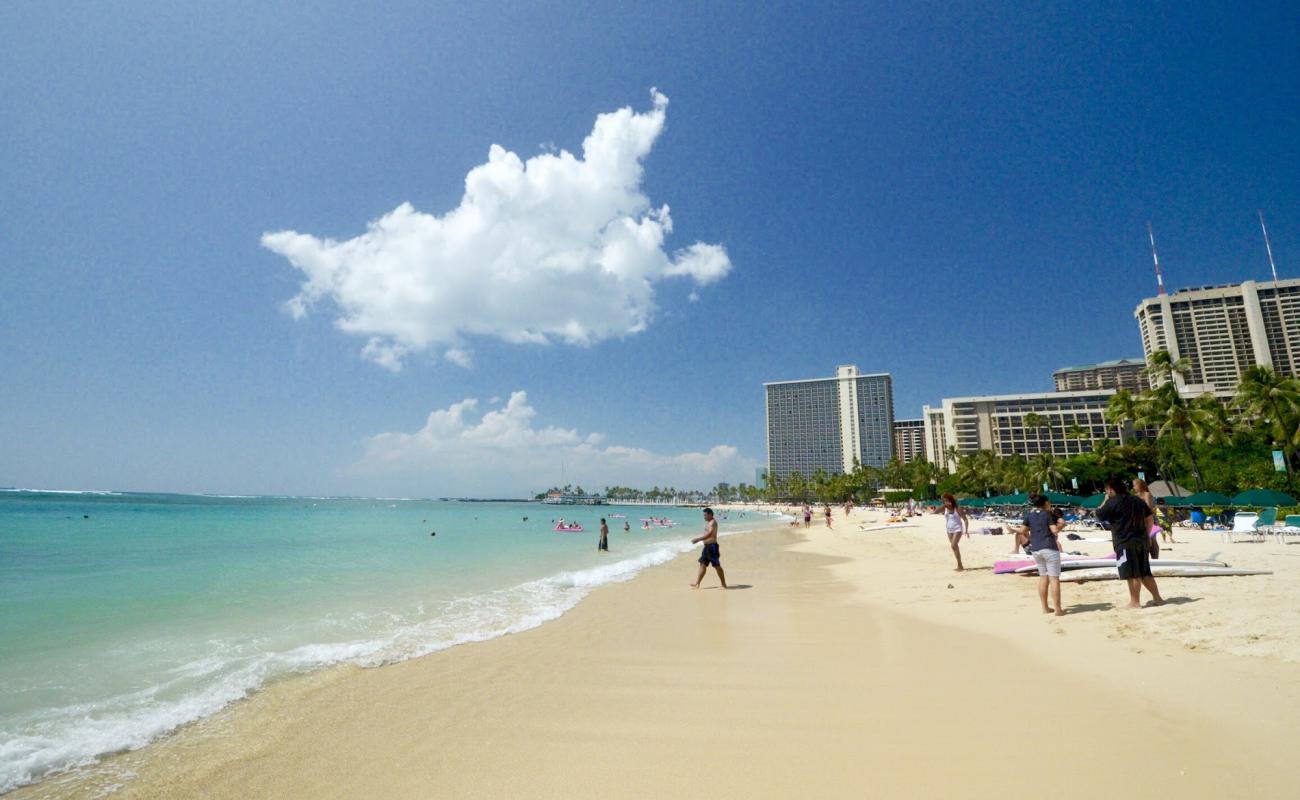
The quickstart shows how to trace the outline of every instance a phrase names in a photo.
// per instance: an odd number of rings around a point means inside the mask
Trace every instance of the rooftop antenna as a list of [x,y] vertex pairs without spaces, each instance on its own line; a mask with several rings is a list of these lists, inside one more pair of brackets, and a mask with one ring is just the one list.
[[1150,220],[1147,223],[1153,258],[1159,291],[1158,294],[1162,296],[1167,294],[1164,286],[1157,254],[1152,226]]
[[1271,245],[1265,224],[1264,218],[1261,211],[1257,211],[1261,225],[1262,230],[1269,262],[1272,274],[1275,291],[1278,279],[1274,258],[1271,249]]

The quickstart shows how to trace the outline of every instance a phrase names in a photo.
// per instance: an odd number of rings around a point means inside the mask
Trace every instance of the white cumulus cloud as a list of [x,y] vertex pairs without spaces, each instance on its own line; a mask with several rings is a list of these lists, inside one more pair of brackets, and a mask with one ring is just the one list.
[[599,115],[578,156],[563,150],[541,153],[526,160],[494,143],[486,162],[469,171],[460,205],[442,216],[418,211],[407,202],[369,224],[363,234],[340,242],[294,231],[265,233],[261,245],[286,258],[304,277],[298,293],[285,306],[298,319],[324,301],[336,308],[339,329],[366,338],[362,356],[396,371],[410,354],[432,351],[461,366],[470,364],[469,340],[480,335],[514,343],[560,343],[584,345],[641,332],[655,312],[655,284],[679,276],[704,287],[725,277],[732,265],[723,246],[697,242],[669,254],[664,243],[673,228],[668,205],[653,206],[641,190],[643,162],[665,125],[668,98],[652,89],[652,109],[641,113],[625,108]]
[[719,482],[752,482],[757,462],[741,455],[735,447],[719,443],[704,451],[664,454],[641,448],[607,444],[605,435],[534,423],[537,413],[524,391],[514,391],[504,404],[480,412],[478,399],[469,398],[430,413],[421,428],[412,433],[400,432],[381,433],[367,438],[363,457],[348,470],[350,478],[378,492],[425,496],[523,496],[559,483],[562,469],[568,482],[595,491],[607,485],[628,485],[648,488],[653,485],[708,489]]

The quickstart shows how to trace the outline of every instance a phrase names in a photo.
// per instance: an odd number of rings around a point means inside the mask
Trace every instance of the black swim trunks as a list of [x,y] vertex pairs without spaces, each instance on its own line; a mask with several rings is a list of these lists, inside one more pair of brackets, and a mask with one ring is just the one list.
[[720,567],[720,549],[718,543],[714,542],[704,544],[699,560],[698,558],[699,563],[716,567]]
[[1145,577],[1152,577],[1149,546],[1145,542],[1127,544],[1121,549],[1117,549],[1118,565],[1118,572],[1121,579],[1135,579]]

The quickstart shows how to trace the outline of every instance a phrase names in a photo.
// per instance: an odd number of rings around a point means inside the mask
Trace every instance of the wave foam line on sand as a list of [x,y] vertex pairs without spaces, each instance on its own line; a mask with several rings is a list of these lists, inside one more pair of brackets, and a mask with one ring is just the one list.
[[[342,642],[306,644],[284,651],[249,654],[246,646],[214,643],[225,655],[206,658],[174,668],[173,681],[93,703],[53,708],[19,719],[12,729],[0,729],[0,794],[57,773],[93,764],[104,754],[136,750],[183,725],[206,718],[263,687],[268,681],[344,663],[370,667],[407,660],[454,647],[533,629],[566,613],[598,586],[630,580],[645,569],[662,564],[696,547],[687,541],[659,542],[648,552],[588,569],[562,572],[507,588],[449,601],[429,617],[393,627],[380,636]],[[169,698],[166,692],[183,679],[203,676],[203,686]],[[733,530],[722,535],[736,535],[749,530]]]

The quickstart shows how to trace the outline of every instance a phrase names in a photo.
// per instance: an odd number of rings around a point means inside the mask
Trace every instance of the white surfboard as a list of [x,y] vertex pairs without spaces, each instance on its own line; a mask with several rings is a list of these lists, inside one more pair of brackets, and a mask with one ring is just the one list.
[[[1273,574],[1268,570],[1259,570],[1224,567],[1192,566],[1152,566],[1153,576],[1159,578],[1262,575]],[[1061,582],[1077,582],[1101,580],[1117,580],[1119,577],[1117,568],[1096,568],[1071,571],[1061,575]]]
[[[1229,566],[1224,562],[1211,560],[1172,560],[1160,559],[1151,561],[1153,569],[1157,567],[1194,567],[1225,568]],[[1115,568],[1117,563],[1115,559],[1095,558],[1097,559],[1084,559],[1062,560],[1062,570],[1070,570],[1096,568]],[[1033,563],[1016,568],[1013,572],[1021,574],[1029,573],[1037,574],[1037,565]]]

